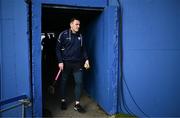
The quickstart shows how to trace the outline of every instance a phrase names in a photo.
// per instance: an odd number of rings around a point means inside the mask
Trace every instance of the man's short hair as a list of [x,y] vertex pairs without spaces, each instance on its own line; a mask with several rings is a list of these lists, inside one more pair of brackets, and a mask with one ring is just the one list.
[[79,18],[74,17],[70,19],[70,23],[74,21],[75,20],[81,21],[79,19]]

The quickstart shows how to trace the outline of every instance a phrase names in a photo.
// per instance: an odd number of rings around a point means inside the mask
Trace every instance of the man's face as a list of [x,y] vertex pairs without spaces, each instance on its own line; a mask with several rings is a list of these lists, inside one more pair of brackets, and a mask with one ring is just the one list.
[[71,22],[70,25],[72,32],[74,32],[74,33],[79,31],[80,25],[80,21],[79,20],[75,20]]

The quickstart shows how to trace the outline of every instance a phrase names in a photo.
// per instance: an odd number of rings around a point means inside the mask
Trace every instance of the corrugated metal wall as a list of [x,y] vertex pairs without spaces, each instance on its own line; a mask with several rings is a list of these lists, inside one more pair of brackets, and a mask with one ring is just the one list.
[[[178,91],[180,88],[180,37],[179,29],[180,25],[180,0],[120,0],[122,12],[122,25],[123,59],[123,86],[124,94],[122,95],[124,98],[124,107],[123,111],[131,113],[131,112],[139,116],[164,117],[171,117],[180,116],[180,92]],[[117,1],[113,1],[115,2],[111,4],[116,4]]]
[[[92,7],[104,7],[108,5],[113,6],[119,5],[121,7],[121,11],[113,8],[105,9],[104,14],[106,24],[103,25],[109,30],[105,31],[105,38],[103,43],[108,44],[109,51],[108,54],[112,53],[112,55],[108,55],[107,61],[109,66],[107,68],[107,77],[105,81],[99,81],[105,84],[109,84],[109,86],[95,84],[99,90],[94,89],[90,84],[90,93],[103,108],[110,114],[115,113],[117,109],[114,107],[117,107],[119,112],[134,114],[138,116],[148,116],[165,117],[180,116],[179,108],[180,104],[180,94],[178,91],[180,88],[180,48],[179,50],[180,38],[179,30],[180,22],[180,0],[118,0],[113,0],[107,3],[105,0],[97,1],[89,1],[73,0],[69,1],[49,0],[34,0],[32,10],[33,14],[32,23],[33,23],[32,32],[32,73],[33,87],[34,116],[39,116],[42,114],[41,93],[41,51],[40,47],[41,21],[41,3],[46,3],[77,6]],[[27,19],[27,7],[25,2],[20,0],[16,1],[8,0],[0,0],[0,32],[1,30],[0,39],[0,59],[0,68],[1,100],[13,97],[23,94],[30,96],[29,51],[29,47]],[[118,12],[122,12],[119,21],[123,23],[120,26],[120,37],[110,29],[114,28],[111,21],[116,24],[113,20]],[[111,58],[112,57],[122,62],[121,68],[118,69],[120,74],[122,68],[122,78],[118,81],[117,76],[120,76],[112,66],[116,67],[116,61],[110,62]],[[116,47],[118,43],[116,39],[122,39],[122,60],[116,56],[121,53]],[[19,116],[20,114],[20,108],[16,111],[10,113]],[[101,92],[100,88],[107,88],[102,93]],[[104,71],[101,70],[99,76],[103,75]],[[113,45],[111,40],[113,36]],[[99,58],[97,62],[101,63]],[[117,26],[115,29],[119,31]],[[96,94],[92,93],[96,90]],[[115,99],[119,97],[119,101]]]
[[[1,31],[0,49],[1,53],[1,74],[0,78],[1,84],[1,100],[5,100],[7,99],[16,97],[21,95],[25,95],[30,96],[30,88],[29,67],[29,48],[27,16],[27,7],[25,2],[20,0],[16,1],[8,0],[1,0],[0,3],[0,19],[1,23],[0,27]],[[20,116],[21,114],[21,109],[22,108],[18,107],[14,109],[16,110],[11,110],[7,112],[3,113],[3,116]]]

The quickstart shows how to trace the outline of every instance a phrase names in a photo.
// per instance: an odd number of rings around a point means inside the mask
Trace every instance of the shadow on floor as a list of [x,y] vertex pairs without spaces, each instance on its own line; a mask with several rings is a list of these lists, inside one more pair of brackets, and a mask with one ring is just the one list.
[[45,100],[44,101],[44,105],[43,116],[46,117],[52,117],[69,118],[102,118],[108,118],[108,115],[92,100],[84,91],[81,99],[81,105],[85,108],[86,112],[87,113],[83,113],[83,114],[76,111],[74,111],[73,107],[75,103],[74,101],[74,97],[73,86],[70,86],[68,89],[67,93],[68,98],[67,100],[68,106],[67,110],[61,110],[60,105],[60,98],[58,92],[59,94],[58,88],[56,88],[56,92],[53,95],[46,92]]
[[51,111],[49,111],[49,110],[44,108],[43,111],[43,117],[53,117]]

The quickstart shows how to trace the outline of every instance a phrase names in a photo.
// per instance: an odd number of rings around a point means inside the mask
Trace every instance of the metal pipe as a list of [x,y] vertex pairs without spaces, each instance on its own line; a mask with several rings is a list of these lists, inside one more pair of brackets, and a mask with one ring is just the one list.
[[1,113],[6,111],[9,110],[10,110],[17,107],[22,105],[24,103],[18,103],[18,104],[10,106],[10,107],[3,109],[0,110]]
[[22,118],[25,118],[25,104],[23,102],[22,107]]
[[26,117],[25,116],[25,107],[27,106],[31,106],[31,103],[29,99],[28,100],[26,95],[21,95],[23,96],[19,96],[14,98],[7,99],[9,100],[0,101],[0,104],[1,106],[7,104],[14,102],[19,102],[15,104],[3,109],[0,109],[0,113],[5,112],[5,111],[13,109],[22,105],[22,118]]

